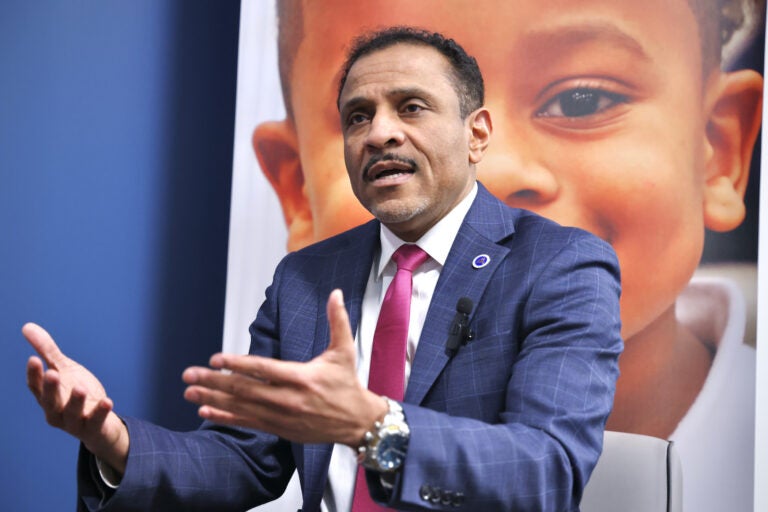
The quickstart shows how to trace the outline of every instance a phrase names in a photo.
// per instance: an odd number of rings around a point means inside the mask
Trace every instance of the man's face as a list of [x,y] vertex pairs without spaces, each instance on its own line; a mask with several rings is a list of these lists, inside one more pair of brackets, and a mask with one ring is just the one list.
[[[367,2],[308,2],[304,8],[304,38],[297,53],[291,82],[296,141],[303,176],[300,187],[313,230],[288,241],[293,249],[347,229],[371,217],[354,199],[342,158],[345,148],[335,102],[337,75],[352,37],[377,27],[405,24],[436,30],[457,40],[478,62],[486,80],[486,105],[493,119],[494,137],[482,162],[477,165],[478,179],[507,204],[531,209],[563,224],[585,228],[613,244],[622,266],[622,330],[626,339],[648,326],[672,305],[698,264],[703,243],[706,189],[716,170],[711,161],[717,153],[707,136],[713,103],[702,80],[698,27],[685,0],[578,0],[551,2],[536,0],[484,2],[481,9],[474,2],[392,2],[372,5]],[[360,165],[370,157],[346,150],[354,185],[367,189],[371,185],[360,180]],[[357,191],[364,201],[370,189]],[[441,172],[429,161],[431,172]]]
[[456,205],[471,189],[475,176],[470,147],[472,131],[460,114],[459,100],[450,78],[451,69],[448,60],[431,47],[411,44],[398,44],[361,57],[351,68],[340,96],[341,129],[344,141],[344,157],[353,192],[362,205],[403,239],[414,242]]

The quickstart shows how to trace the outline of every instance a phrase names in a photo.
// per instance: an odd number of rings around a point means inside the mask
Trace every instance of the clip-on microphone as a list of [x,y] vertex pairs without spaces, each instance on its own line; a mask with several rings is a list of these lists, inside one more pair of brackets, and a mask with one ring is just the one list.
[[449,335],[446,344],[446,349],[451,352],[455,352],[461,344],[465,344],[474,337],[474,333],[469,328],[469,316],[473,308],[473,304],[472,300],[466,297],[461,297],[458,301],[456,307],[457,312],[449,328]]

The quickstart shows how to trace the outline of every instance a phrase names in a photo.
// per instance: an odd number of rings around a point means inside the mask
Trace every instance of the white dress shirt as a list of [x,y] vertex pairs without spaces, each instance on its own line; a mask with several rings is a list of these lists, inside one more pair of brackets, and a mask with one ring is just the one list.
[[[415,243],[430,256],[423,264],[413,272],[413,284],[405,372],[405,383],[407,387],[411,366],[435,287],[458,231],[477,193],[476,183],[469,194],[450,212]],[[381,251],[375,257],[367,283],[362,305],[360,322],[356,335],[357,357],[357,374],[361,383],[367,387],[370,365],[370,358],[374,333],[384,295],[396,272],[396,264],[391,259],[392,254],[405,243],[382,224],[380,233]],[[357,453],[346,445],[334,445],[330,465],[328,482],[320,509],[324,512],[341,512],[351,510],[357,469]]]

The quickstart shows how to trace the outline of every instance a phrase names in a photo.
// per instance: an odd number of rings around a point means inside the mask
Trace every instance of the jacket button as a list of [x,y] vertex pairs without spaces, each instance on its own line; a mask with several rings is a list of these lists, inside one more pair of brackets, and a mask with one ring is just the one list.
[[434,487],[433,489],[433,493],[430,499],[431,503],[435,504],[439,504],[441,501],[443,497],[443,491],[442,489],[438,487]]
[[431,486],[426,484],[423,484],[420,488],[419,493],[422,500],[426,501],[430,501],[432,498],[434,492]]

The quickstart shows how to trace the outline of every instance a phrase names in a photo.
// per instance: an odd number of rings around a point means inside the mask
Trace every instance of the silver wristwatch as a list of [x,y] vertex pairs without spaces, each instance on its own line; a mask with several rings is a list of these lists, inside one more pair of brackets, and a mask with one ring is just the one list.
[[381,422],[376,421],[372,430],[365,433],[363,444],[358,448],[358,461],[366,468],[382,473],[390,473],[399,469],[403,463],[406,455],[410,435],[410,431],[405,419],[401,405],[397,402],[385,397],[389,410]]

